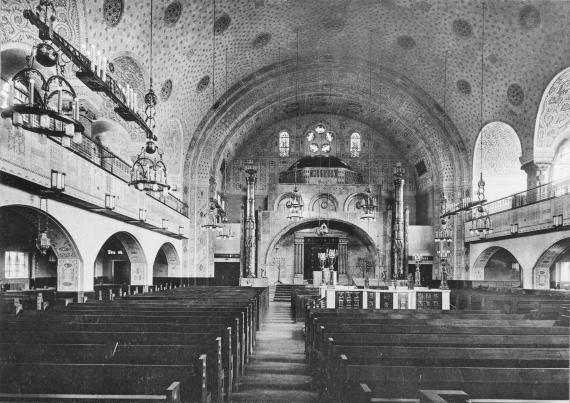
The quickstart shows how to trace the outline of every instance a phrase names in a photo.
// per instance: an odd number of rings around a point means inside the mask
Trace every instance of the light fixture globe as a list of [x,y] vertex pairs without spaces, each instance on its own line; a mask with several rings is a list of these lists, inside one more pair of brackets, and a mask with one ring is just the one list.
[[51,246],[51,241],[47,234],[47,231],[43,231],[38,234],[38,236],[36,240],[36,246],[42,255],[45,255]]
[[155,142],[154,140],[150,140],[150,139],[146,142],[145,147],[145,152],[148,154],[154,154],[156,151],[158,147]]
[[58,58],[58,54],[53,47],[49,44],[44,42],[39,44],[36,49],[35,60],[40,64],[45,67],[49,68],[55,66]]

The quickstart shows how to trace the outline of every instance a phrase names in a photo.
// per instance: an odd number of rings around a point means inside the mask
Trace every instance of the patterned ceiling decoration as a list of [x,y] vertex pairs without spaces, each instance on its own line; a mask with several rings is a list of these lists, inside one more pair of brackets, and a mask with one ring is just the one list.
[[103,18],[107,25],[113,27],[119,24],[120,21],[123,14],[124,9],[124,5],[123,0],[104,0],[103,7]]
[[210,82],[210,77],[211,76],[207,75],[203,77],[202,77],[196,86],[196,90],[197,92],[201,92],[205,90],[208,86]]
[[252,47],[255,49],[259,49],[264,47],[270,42],[272,37],[271,33],[265,32],[256,36],[254,40],[252,42]]
[[[222,151],[215,147],[236,146],[240,138],[248,135],[245,124],[255,127],[297,110],[310,111],[323,109],[323,89],[318,83],[343,81],[348,84],[333,90],[337,98],[333,104],[337,113],[347,113],[348,102],[363,105],[363,112],[351,116],[373,123],[384,124],[396,141],[412,150],[421,147],[412,141],[421,129],[421,117],[411,120],[416,106],[409,100],[411,89],[418,87],[434,101],[425,110],[439,114],[446,93],[446,133],[453,126],[460,137],[452,142],[466,157],[452,156],[451,166],[462,166],[464,157],[470,160],[479,129],[481,9],[482,0],[379,0],[313,0],[297,1],[257,0],[216,0],[216,60],[212,66],[212,30],[213,2],[184,2],[178,22],[166,26],[166,10],[175,0],[155,0],[155,82],[162,83],[169,79],[177,85],[177,93],[195,95],[170,100],[171,114],[180,116],[183,129],[188,172],[194,170],[195,152],[216,155]],[[484,121],[501,120],[512,126],[521,138],[523,163],[534,159],[535,123],[539,142],[550,143],[551,134],[561,132],[557,123],[548,120],[553,108],[566,112],[563,100],[549,106],[538,122],[536,114],[549,81],[570,64],[568,49],[570,2],[535,0],[487,0],[486,37],[484,53],[485,67]],[[93,43],[113,60],[117,55],[128,54],[142,62],[143,71],[148,73],[149,35],[149,0],[130,0],[124,4],[118,24],[110,27],[103,10],[110,3],[118,11],[123,2],[103,0],[77,1],[57,2],[58,19],[55,26],[74,44]],[[358,73],[342,68],[330,78],[330,69],[317,71],[319,64],[326,62],[325,55],[331,63],[339,60],[355,64],[371,62],[385,71],[397,71],[401,81],[393,102],[382,95],[380,103],[368,104],[368,69],[364,68]],[[26,3],[14,0],[4,0],[0,6],[0,38],[3,44],[33,44],[38,34],[21,16]],[[289,72],[282,75],[281,86],[290,92],[277,104],[277,83],[245,89],[250,76],[266,77],[267,70],[277,67],[280,47],[282,64]],[[219,116],[223,116],[222,131],[231,138],[205,146],[199,138],[203,129]],[[297,33],[299,38],[299,82],[315,83],[296,102],[290,91],[294,88]],[[448,142],[438,136],[429,147],[438,155],[447,153]],[[218,110],[212,112],[211,91],[203,91],[213,79],[216,83],[215,98],[222,101]],[[259,33],[269,33],[272,39],[260,49],[253,46]],[[448,51],[447,89],[443,88],[443,56]],[[240,98],[240,109],[228,109],[235,101],[231,96]],[[472,94],[467,97],[467,86],[457,84],[461,79],[470,84]],[[549,98],[562,100],[566,96],[553,93]],[[521,88],[509,92],[508,87],[517,83]],[[266,100],[269,106],[260,107],[259,99]],[[199,82],[204,84],[201,92],[197,91]],[[227,48],[228,70],[224,59]],[[239,129],[228,133],[229,126]]]
[[524,99],[524,92],[522,88],[519,84],[510,84],[507,90],[507,97],[509,101],[510,104],[514,106],[519,106],[523,103]]
[[541,20],[540,13],[533,5],[528,5],[523,7],[520,11],[519,16],[519,21],[523,29],[530,30],[534,29],[540,25]]
[[162,101],[167,101],[169,98],[171,94],[173,86],[172,80],[168,79],[162,84],[160,95],[161,94]]
[[411,49],[415,47],[416,47],[416,43],[414,39],[412,37],[404,35],[397,38],[397,42],[400,47],[404,49]]
[[168,5],[165,10],[164,15],[164,21],[167,26],[172,26],[176,24],[180,18],[182,11],[182,4],[178,1],[174,1]]
[[471,86],[469,82],[465,80],[458,80],[457,83],[457,90],[461,93],[466,95],[470,95],[471,93]]
[[214,31],[216,35],[219,35],[224,33],[229,27],[231,23],[231,18],[226,12],[219,17],[215,20],[214,27]]
[[473,32],[471,24],[467,21],[463,19],[457,19],[453,21],[453,32],[462,38],[467,38],[471,37]]

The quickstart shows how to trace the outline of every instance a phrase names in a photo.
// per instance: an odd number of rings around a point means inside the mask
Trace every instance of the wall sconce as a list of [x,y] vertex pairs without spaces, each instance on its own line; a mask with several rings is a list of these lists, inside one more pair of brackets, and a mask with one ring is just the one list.
[[139,213],[138,217],[139,221],[145,222],[147,219],[147,210],[142,208],[139,208]]
[[162,229],[167,229],[168,225],[168,221],[170,220],[167,219],[162,219]]
[[510,233],[513,234],[517,234],[519,230],[518,227],[518,223],[513,223],[512,225],[511,223]]
[[183,226],[179,226],[178,229],[179,236],[180,235],[184,234],[183,233],[184,228]]
[[518,271],[520,267],[520,264],[517,262],[513,262],[511,266],[512,270],[514,271]]
[[115,200],[116,196],[112,195],[107,193],[106,195],[105,193],[105,208],[107,209],[114,210],[115,208]]
[[55,170],[51,170],[51,189],[53,190],[60,191],[64,191],[65,189],[65,178],[66,174]]
[[562,214],[558,214],[560,215],[553,216],[553,226],[555,227],[559,227],[563,225],[563,216]]

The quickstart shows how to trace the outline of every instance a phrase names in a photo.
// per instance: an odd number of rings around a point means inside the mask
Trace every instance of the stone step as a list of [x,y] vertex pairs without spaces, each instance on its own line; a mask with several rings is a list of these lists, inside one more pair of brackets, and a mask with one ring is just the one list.
[[305,362],[292,362],[268,360],[256,360],[250,362],[247,366],[247,374],[251,375],[254,373],[278,373],[285,374],[287,373],[301,375],[309,375],[310,372]]
[[294,403],[317,402],[318,395],[315,392],[303,391],[275,390],[269,389],[252,389],[245,392],[232,393],[232,401],[243,403],[247,402],[256,403],[261,402],[284,403]]
[[285,353],[270,351],[262,351],[256,350],[255,355],[251,357],[250,362],[252,363],[258,360],[263,361],[281,362],[298,363],[305,363],[306,361],[304,353]]
[[240,391],[245,391],[257,388],[269,389],[306,390],[310,391],[312,388],[312,377],[308,375],[304,375],[273,373],[255,373],[249,374],[246,369],[246,374],[241,378],[240,385]]

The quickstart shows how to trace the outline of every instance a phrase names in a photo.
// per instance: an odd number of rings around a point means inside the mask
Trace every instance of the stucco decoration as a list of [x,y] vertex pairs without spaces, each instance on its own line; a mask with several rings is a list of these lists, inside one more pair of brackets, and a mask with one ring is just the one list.
[[172,118],[161,119],[161,124],[157,126],[158,143],[163,152],[163,158],[167,167],[168,181],[171,185],[173,184],[180,185],[182,181],[182,165],[183,151],[182,149],[183,137],[182,127],[179,118],[170,117]]
[[[17,0],[3,0],[0,6],[0,43],[22,43],[33,45],[38,42],[38,29],[30,24],[23,16],[23,11],[26,9],[35,8],[36,2],[32,2]],[[78,2],[73,0],[62,0],[54,2],[57,18],[54,24],[54,30],[71,43],[77,44],[80,38]]]
[[557,242],[548,248],[538,259],[533,269],[533,288],[538,289],[550,289],[550,268],[556,261],[562,255],[570,248],[570,237]]
[[107,25],[111,27],[118,25],[122,17],[124,9],[124,5],[123,0],[104,0],[102,12],[103,12],[103,18]]
[[522,152],[519,138],[512,127],[502,122],[491,122],[484,127],[479,136],[475,145],[473,164],[473,194],[476,194],[477,184],[480,178],[481,168],[481,140],[483,147],[483,176],[486,183],[485,194],[487,200],[494,200],[526,189],[526,174],[521,169],[520,157]]
[[534,140],[534,152],[535,162],[549,162],[553,159],[557,147],[561,140],[569,135],[570,131],[570,68],[568,68],[558,74],[550,83],[544,93],[542,98],[536,119],[536,124]]

